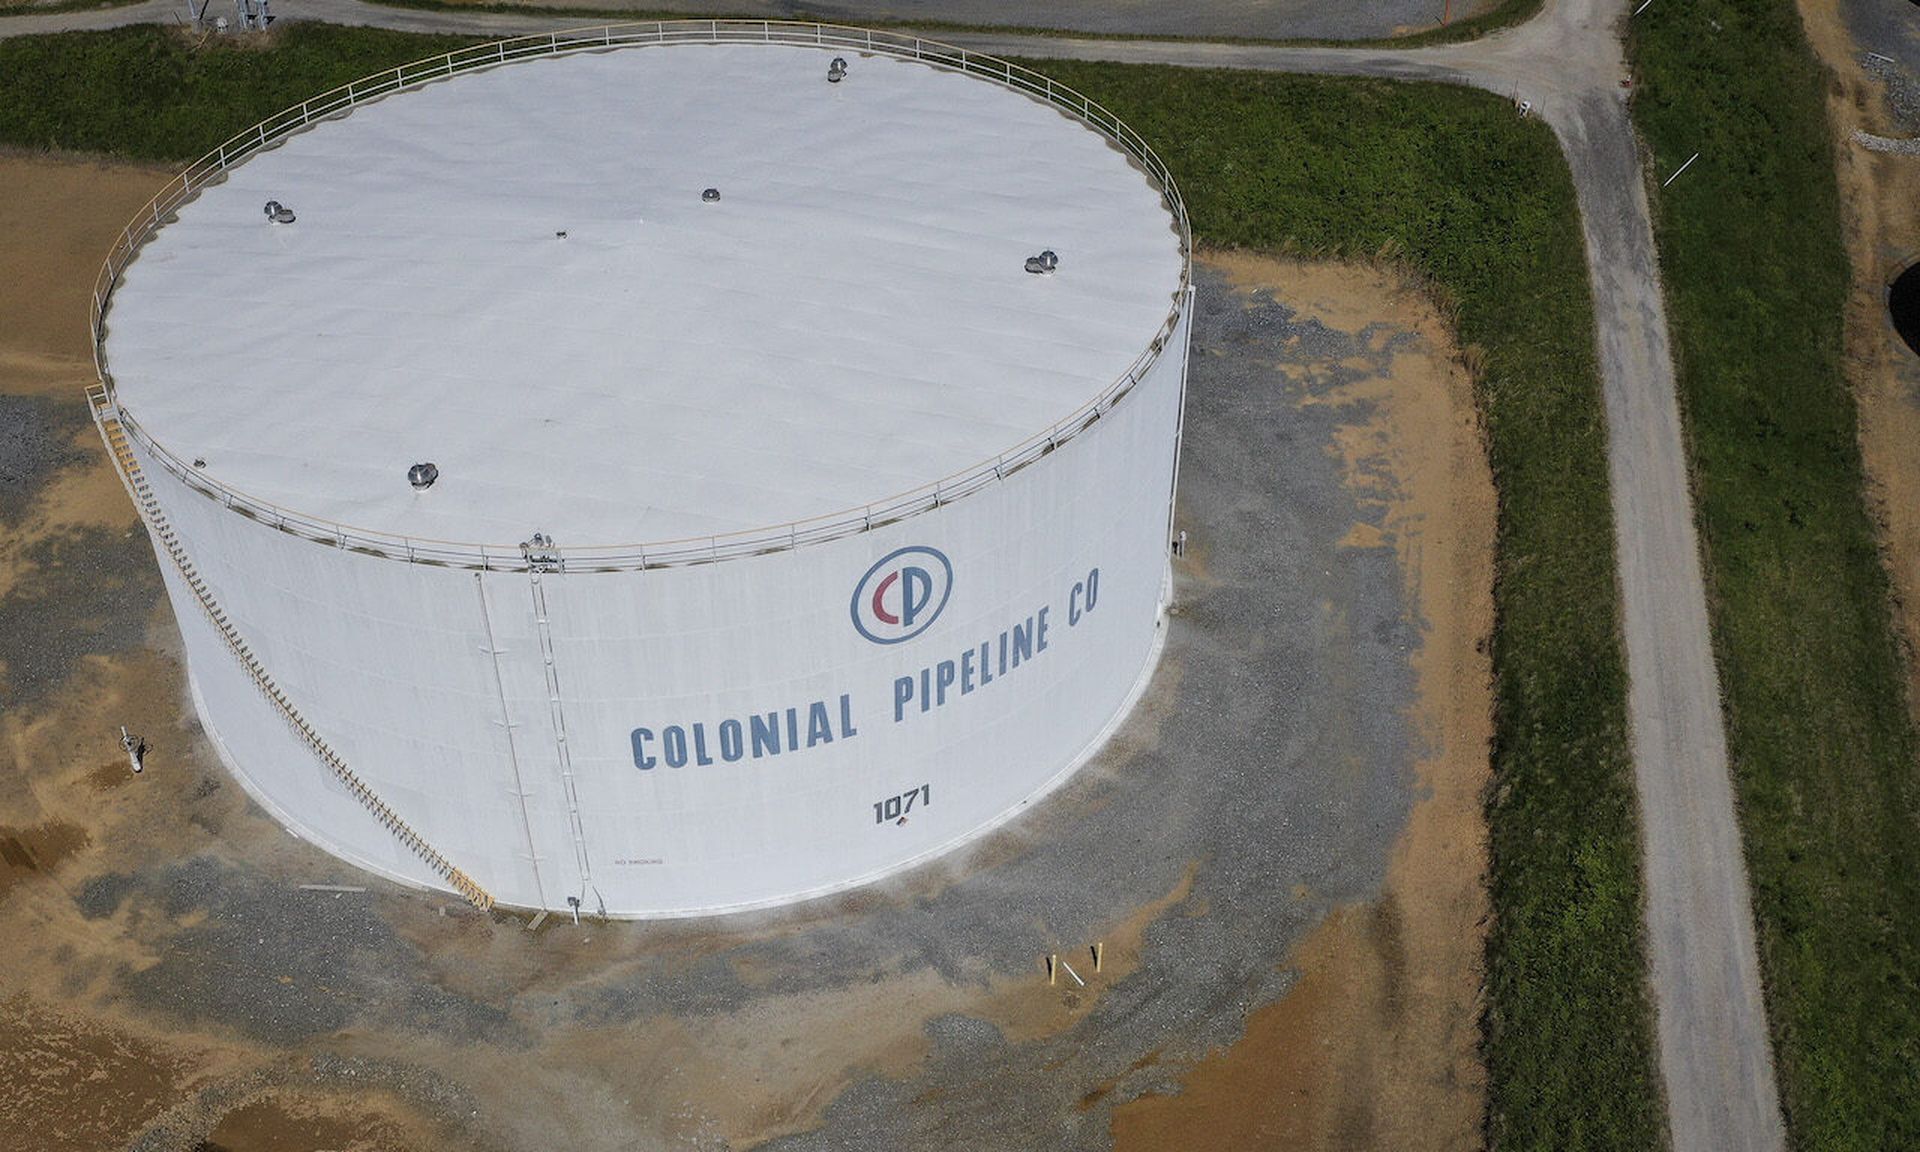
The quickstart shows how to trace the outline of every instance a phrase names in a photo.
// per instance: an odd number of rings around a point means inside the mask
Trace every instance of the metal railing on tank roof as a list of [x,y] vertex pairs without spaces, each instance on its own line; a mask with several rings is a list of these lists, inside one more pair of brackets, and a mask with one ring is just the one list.
[[[1111,112],[1074,89],[1010,61],[904,33],[804,22],[737,20],[683,20],[621,24],[520,37],[463,48],[379,72],[303,101],[233,136],[187,168],[141,210],[117,238],[93,287],[91,324],[96,370],[122,427],[187,486],[250,518],[299,537],[371,555],[449,567],[508,570],[547,567],[570,571],[613,571],[703,563],[789,549],[870,530],[962,498],[1034,462],[1096,423],[1144,377],[1178,329],[1190,280],[1191,231],[1185,206],[1169,170],[1142,138]],[[863,506],[768,528],[642,544],[552,548],[529,557],[521,545],[493,545],[425,539],[350,526],[304,514],[246,494],[189,466],[143,430],[137,418],[120,407],[104,347],[106,310],[123,271],[145,242],[203,187],[246,158],[317,122],[344,114],[359,104],[460,74],[530,59],[641,46],[685,43],[759,43],[839,49],[896,57],[960,71],[1041,98],[1106,137],[1138,164],[1159,187],[1176,224],[1183,258],[1179,286],[1158,332],[1121,377],[1065,419],[990,459],[915,489]]]

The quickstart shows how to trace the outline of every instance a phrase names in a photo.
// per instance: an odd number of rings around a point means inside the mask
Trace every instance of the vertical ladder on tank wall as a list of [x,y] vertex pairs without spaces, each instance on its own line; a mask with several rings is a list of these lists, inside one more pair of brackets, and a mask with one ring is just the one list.
[[584,830],[572,766],[554,648],[551,635],[549,609],[539,569],[530,566],[531,595],[533,612],[549,697],[551,719],[556,740],[557,754],[583,891],[592,886],[589,854],[585,845]]
[[87,391],[93,417],[107,445],[116,468],[149,533],[162,548],[204,614],[260,692],[288,724],[295,734],[345,787],[388,830],[467,901],[483,911],[493,907],[493,897],[423,839],[372,791],[305,719],[275,682],[238,632],[191,561],[150,488],[106,389],[97,385]]

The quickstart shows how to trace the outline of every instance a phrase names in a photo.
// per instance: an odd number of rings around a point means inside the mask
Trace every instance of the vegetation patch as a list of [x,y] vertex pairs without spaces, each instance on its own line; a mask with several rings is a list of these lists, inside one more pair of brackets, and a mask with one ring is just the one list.
[[[1539,11],[1544,0],[1494,0],[1484,10],[1459,20],[1403,35],[1372,40],[1320,40],[1304,38],[1200,37],[1105,33],[1031,25],[1005,26],[922,19],[859,18],[842,12],[828,15],[797,8],[787,13],[782,19],[903,30],[936,39],[942,34],[977,33],[1003,35],[1063,36],[1086,39],[1125,40],[1201,40],[1218,43],[1349,46],[1375,43],[1406,47],[1471,40],[1525,21]],[[505,0],[368,0],[386,6],[432,11],[483,12],[532,16],[578,17],[584,24],[683,19],[763,19],[759,14],[734,15],[664,11],[646,6],[645,0],[635,0],[634,5],[568,6],[533,5]]]
[[1864,494],[1854,403],[1842,370],[1843,315],[1849,278],[1825,94],[1829,80],[1809,50],[1793,0],[1695,0],[1653,6],[1636,21],[1630,46],[1638,80],[1634,116],[1663,176],[1698,151],[1700,159],[1655,196],[1655,218],[1693,464],[1697,507],[1772,1030],[1787,1122],[1795,1146],[1810,1149],[1920,1148],[1920,784],[1885,571]]
[[0,142],[21,147],[96,152],[132,160],[187,162],[199,158],[242,129],[318,93],[378,71],[475,42],[473,36],[428,36],[301,22],[247,38],[207,39],[151,26],[0,40]]
[[[1501,506],[1493,661],[1498,680],[1494,785],[1488,797],[1495,920],[1489,932],[1483,1050],[1490,1076],[1489,1136],[1498,1149],[1644,1149],[1658,1144],[1660,1127],[1640,937],[1638,846],[1629,760],[1605,442],[1587,275],[1571,180],[1551,133],[1494,96],[1445,86],[1048,61],[1034,64],[1106,104],[1158,147],[1180,183],[1201,242],[1319,256],[1395,260],[1422,275],[1453,319],[1474,363]],[[187,160],[272,111],[357,76],[457,46],[461,40],[302,25],[277,33],[273,52],[191,48],[186,40],[152,29],[0,42],[0,141],[22,146],[76,148],[146,159]]]

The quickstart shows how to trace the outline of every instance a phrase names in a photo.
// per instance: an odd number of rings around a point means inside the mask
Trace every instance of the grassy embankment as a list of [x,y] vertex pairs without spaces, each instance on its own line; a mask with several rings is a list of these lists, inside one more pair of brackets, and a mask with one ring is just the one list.
[[261,47],[261,39],[223,41],[196,52],[186,35],[150,27],[0,40],[0,143],[19,147],[105,153],[122,159],[187,163],[202,156],[241,129],[327,89],[396,64],[474,43],[474,37],[421,36],[299,23],[270,33],[271,51]]
[[[1494,787],[1489,798],[1496,918],[1489,939],[1485,1054],[1490,1070],[1490,1133],[1498,1148],[1643,1149],[1656,1142],[1659,1125],[1639,935],[1637,848],[1628,756],[1604,444],[1588,289],[1570,179],[1550,134],[1493,96],[1440,86],[1050,62],[1047,71],[1103,101],[1159,146],[1180,181],[1202,242],[1325,256],[1393,259],[1417,271],[1449,310],[1474,357],[1501,506],[1494,661],[1499,684]],[[189,56],[175,39],[150,30],[0,43],[0,142],[94,150],[143,159],[186,160],[257,117],[343,80],[451,46],[452,41],[301,25],[285,31],[272,55],[225,49]]]
[[[1366,40],[1337,41],[1303,38],[1197,37],[1089,32],[1035,25],[1010,27],[924,19],[913,20],[827,16],[796,9],[782,19],[898,29],[936,39],[943,34],[968,33],[1024,34],[1124,40],[1151,39],[1205,39],[1213,42],[1292,45],[1390,43],[1401,48],[1471,40],[1527,20],[1538,12],[1544,0],[1495,0],[1484,10],[1448,23],[1397,36]],[[369,0],[386,6],[432,11],[459,11],[576,18],[584,25],[616,22],[709,18],[711,14],[664,11],[648,6],[647,0],[610,0],[602,6],[534,5],[503,0]],[[758,15],[741,14],[738,18],[761,19]]]
[[1700,159],[1656,198],[1656,222],[1694,468],[1715,632],[1783,1099],[1794,1144],[1809,1149],[1920,1148],[1920,785],[1886,578],[1865,499],[1854,403],[1842,370],[1843,313],[1849,280],[1822,70],[1810,52],[1792,0],[1696,0],[1651,8],[1635,23],[1636,120],[1665,175],[1698,150]]

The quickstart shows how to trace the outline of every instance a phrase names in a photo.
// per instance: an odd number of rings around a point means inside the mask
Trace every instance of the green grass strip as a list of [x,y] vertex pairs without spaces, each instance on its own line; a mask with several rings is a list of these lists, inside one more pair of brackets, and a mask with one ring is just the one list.
[[1783,1101],[1794,1146],[1806,1149],[1920,1149],[1920,784],[1886,577],[1864,497],[1854,402],[1842,369],[1843,317],[1849,278],[1825,96],[1828,78],[1810,52],[1792,0],[1693,0],[1653,6],[1635,25],[1636,119],[1663,179],[1697,150],[1701,159],[1656,196],[1656,225],[1693,460],[1713,619]]
[[467,12],[579,18],[583,25],[637,21],[698,19],[793,20],[901,30],[937,39],[943,34],[1027,35],[1110,40],[1171,40],[1283,46],[1349,46],[1386,45],[1410,47],[1471,40],[1525,21],[1538,12],[1544,0],[1497,0],[1483,11],[1456,21],[1399,36],[1349,40],[1290,38],[1177,36],[1084,31],[1038,25],[977,24],[926,19],[863,18],[843,12],[832,16],[796,9],[781,17],[740,14],[732,16],[666,11],[646,6],[645,0],[637,0],[631,7],[563,6],[532,5],[504,0],[368,0],[384,6],[438,12]]
[[474,43],[473,36],[427,36],[302,22],[273,32],[271,46],[235,38],[211,41],[198,50],[189,35],[151,26],[0,40],[0,143],[35,149],[62,149],[104,153],[125,159],[185,163],[203,156],[237,131],[330,88],[395,65]]
[[[1644,1149],[1657,1143],[1660,1126],[1640,939],[1637,838],[1629,761],[1602,413],[1584,254],[1569,174],[1549,131],[1492,95],[1444,86],[1035,60],[1032,64],[1104,102],[1154,144],[1177,175],[1201,242],[1318,256],[1394,260],[1421,274],[1454,321],[1476,369],[1500,505],[1493,660],[1498,683],[1494,782],[1488,798],[1495,919],[1489,934],[1483,1052],[1490,1074],[1489,1134],[1496,1149]],[[190,54],[178,39],[151,29],[0,42],[0,142],[84,149],[143,159],[188,160],[263,115],[345,80],[450,47],[458,40],[302,25],[287,29],[271,53],[225,49]]]

